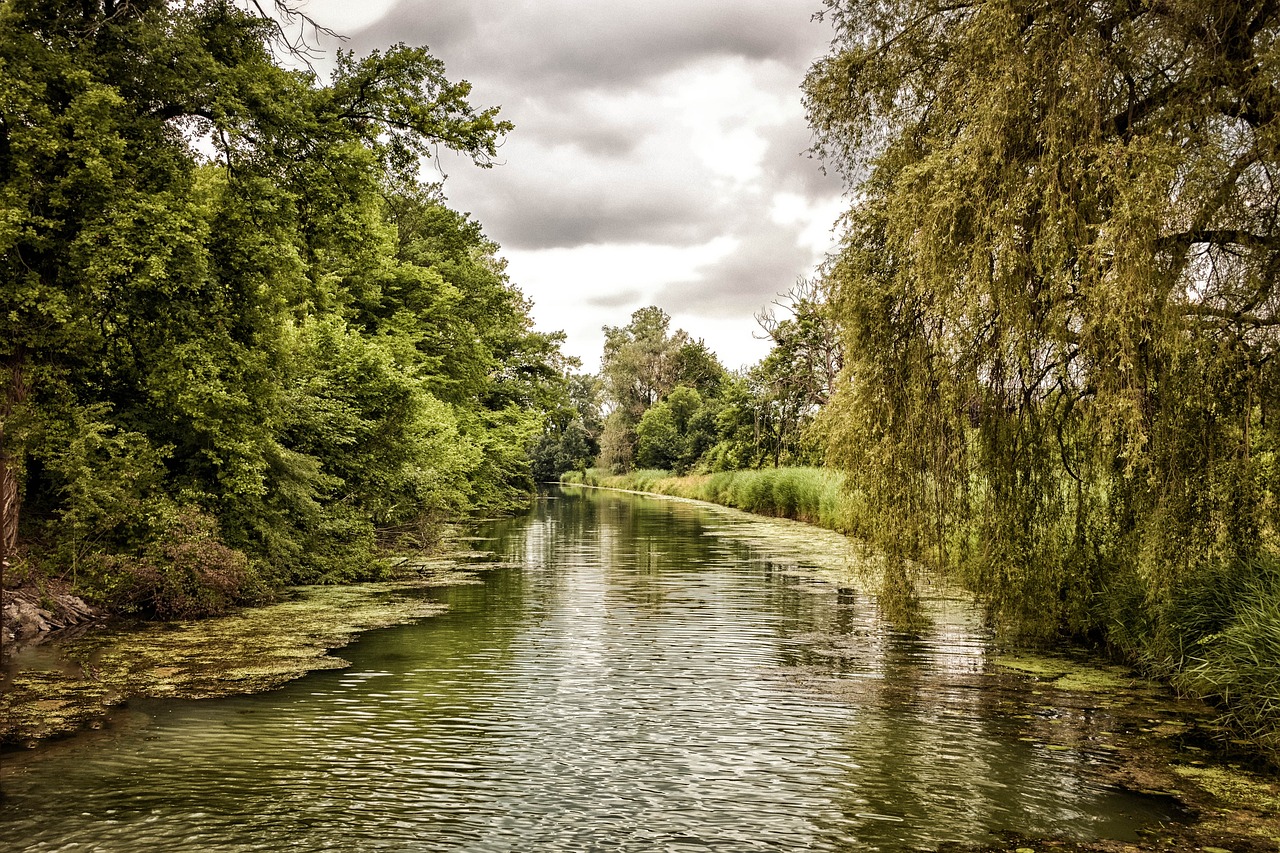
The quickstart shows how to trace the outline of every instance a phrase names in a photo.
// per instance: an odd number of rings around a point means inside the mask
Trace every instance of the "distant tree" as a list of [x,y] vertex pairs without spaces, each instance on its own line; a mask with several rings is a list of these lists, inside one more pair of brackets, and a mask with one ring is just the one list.
[[605,396],[612,410],[605,422],[601,440],[602,464],[618,470],[628,470],[632,464],[637,440],[635,430],[645,412],[664,397],[677,383],[680,351],[691,340],[682,329],[670,334],[670,317],[658,307],[650,306],[633,312],[630,323],[621,327],[604,327],[605,341],[601,370]]
[[675,354],[675,375],[677,383],[698,392],[703,397],[714,397],[718,395],[727,379],[727,372],[715,354],[709,350],[702,340],[685,342]]
[[822,442],[815,429],[815,420],[836,386],[836,380],[843,366],[843,353],[839,326],[821,280],[802,280],[774,305],[792,316],[780,317],[772,307],[756,315],[757,323],[773,344],[769,354],[749,373],[756,400],[756,416],[765,454],[777,465],[785,461],[792,464],[820,464],[823,456]]
[[570,374],[565,377],[561,405],[546,418],[543,433],[534,444],[531,453],[534,479],[541,483],[557,481],[566,471],[583,470],[593,462],[599,453],[598,437],[601,426],[599,415],[599,382],[592,375]]
[[637,423],[645,410],[664,397],[677,382],[681,349],[691,341],[684,330],[669,333],[670,317],[656,306],[639,309],[632,314],[630,323],[622,327],[604,327],[605,341],[601,370],[607,396],[614,410],[621,412],[630,423]]
[[[791,375],[789,392],[800,399],[802,408],[816,410],[828,402],[844,364],[840,325],[826,289],[828,282],[824,279],[801,279],[793,288],[756,316],[757,323],[773,345],[768,358]],[[776,309],[786,312],[790,317],[780,316]]]
[[683,454],[684,440],[671,407],[663,403],[658,403],[644,413],[636,430],[635,464],[640,468],[663,469],[669,470],[676,468]]
[[597,464],[616,473],[621,473],[631,469],[634,461],[637,438],[635,427],[628,423],[623,411],[615,410],[608,415],[604,422],[599,442],[600,449]]
[[571,403],[584,429],[589,453],[593,458],[599,451],[599,440],[603,425],[601,409],[602,403],[602,383],[596,375],[575,373],[569,377],[569,394]]
[[694,340],[683,330],[670,331],[670,317],[660,309],[652,306],[635,311],[628,326],[605,328],[606,340],[601,373],[604,396],[611,409],[601,429],[599,465],[623,472],[636,464],[687,471],[719,438],[716,427],[721,395],[732,379],[702,340]]
[[649,408],[642,417],[637,429],[636,461],[639,467],[669,469],[681,474],[688,471],[715,441],[713,418],[698,418],[704,407],[704,400],[695,389],[682,385],[672,390],[665,400]]

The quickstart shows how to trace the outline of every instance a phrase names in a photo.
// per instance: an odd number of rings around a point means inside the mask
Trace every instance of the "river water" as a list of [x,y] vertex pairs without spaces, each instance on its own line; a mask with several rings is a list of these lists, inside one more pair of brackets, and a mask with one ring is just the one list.
[[[483,572],[481,584],[430,590],[449,611],[414,624],[370,632],[340,653],[351,667],[312,674],[266,694],[221,700],[134,702],[106,729],[9,762],[0,799],[0,850],[396,850],[449,851],[914,850],[952,841],[984,842],[1000,831],[1122,838],[1166,816],[1160,803],[1107,787],[1108,750],[1078,733],[1097,726],[1090,705],[1057,709],[1033,686],[992,670],[988,641],[968,604],[945,599],[928,602],[927,624],[907,634],[882,621],[875,597],[861,590],[848,553],[823,556],[826,533],[695,504],[588,490],[547,499],[527,518],[482,526],[477,545],[518,566]],[[1048,722],[1078,732],[1066,747],[1044,741]]]

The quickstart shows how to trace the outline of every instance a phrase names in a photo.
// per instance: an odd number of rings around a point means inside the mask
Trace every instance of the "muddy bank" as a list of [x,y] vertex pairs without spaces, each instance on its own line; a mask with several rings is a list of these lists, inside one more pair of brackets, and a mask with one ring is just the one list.
[[37,643],[56,632],[100,621],[108,614],[90,605],[82,599],[67,592],[25,590],[3,590],[0,594],[0,654],[10,654],[18,644]]
[[436,614],[443,608],[424,599],[425,592],[433,587],[478,582],[475,572],[504,565],[486,560],[486,555],[468,552],[400,566],[406,579],[381,583],[295,588],[286,600],[219,617],[161,623],[143,623],[114,619],[91,630],[43,634],[44,642],[17,644],[5,661],[0,689],[0,748],[35,747],[43,740],[106,724],[113,708],[132,698],[208,698],[266,691],[314,670],[342,668],[348,663],[329,652],[346,645],[360,632],[404,623]]

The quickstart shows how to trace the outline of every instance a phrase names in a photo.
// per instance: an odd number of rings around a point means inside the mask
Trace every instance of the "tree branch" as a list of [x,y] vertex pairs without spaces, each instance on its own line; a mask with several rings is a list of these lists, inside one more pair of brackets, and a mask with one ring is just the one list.
[[1241,229],[1222,228],[1218,229],[1208,228],[1200,228],[1166,236],[1158,240],[1162,248],[1183,247],[1200,244],[1207,244],[1217,246],[1227,246],[1232,245],[1266,249],[1280,249],[1280,235],[1272,234],[1258,234]]
[[1262,317],[1253,314],[1201,304],[1186,305],[1182,310],[1183,316],[1221,319],[1226,320],[1238,325],[1245,325],[1257,328],[1264,328],[1280,326],[1280,316]]

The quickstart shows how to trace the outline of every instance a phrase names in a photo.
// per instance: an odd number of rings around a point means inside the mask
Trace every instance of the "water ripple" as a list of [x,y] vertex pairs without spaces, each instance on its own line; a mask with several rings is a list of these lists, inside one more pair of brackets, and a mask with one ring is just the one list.
[[1110,790],[1099,782],[1104,755],[1043,747],[1026,733],[1032,724],[1084,725],[1074,717],[1035,718],[1039,697],[993,684],[986,670],[987,640],[969,607],[943,596],[928,602],[929,625],[917,635],[898,632],[881,621],[874,597],[859,593],[854,579],[822,584],[797,574],[792,532],[774,542],[754,523],[689,505],[597,494],[544,503],[533,518],[493,525],[487,549],[535,568],[495,570],[482,585],[438,590],[448,614],[413,625],[373,632],[343,652],[351,669],[319,673],[262,696],[193,703],[138,703],[110,730],[6,773],[0,811],[0,850],[472,850],[476,851],[911,850],[948,841],[980,841],[1001,830],[1123,835],[1159,815],[1151,804]]

